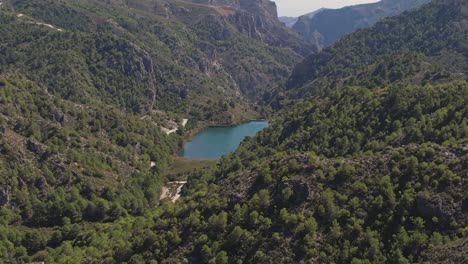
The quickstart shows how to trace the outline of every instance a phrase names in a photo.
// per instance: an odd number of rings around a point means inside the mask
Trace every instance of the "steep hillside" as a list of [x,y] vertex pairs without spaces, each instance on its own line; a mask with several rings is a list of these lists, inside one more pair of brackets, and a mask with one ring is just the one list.
[[297,22],[298,18],[299,17],[295,17],[281,16],[283,17],[279,17],[279,20],[288,27],[291,28],[292,28],[293,25]]
[[[195,8],[207,7],[217,13],[222,15],[243,34],[273,46],[280,47],[287,47],[292,48],[297,54],[306,55],[314,51],[314,47],[303,40],[298,34],[287,28],[278,21],[276,4],[269,0],[223,0],[219,1],[203,0],[192,0],[190,1],[176,1],[176,5],[182,5],[192,11]],[[195,3],[196,6],[187,5],[187,2]],[[187,16],[187,12],[183,12],[183,16]]]
[[[287,26],[287,27],[292,28],[296,23],[299,19],[301,17],[279,17],[279,20]],[[303,17],[306,17],[310,19],[312,18],[320,12],[327,9],[323,8],[321,8],[317,10],[303,15]]]
[[20,75],[7,74],[0,77],[0,176],[0,205],[3,210],[10,210],[15,217],[12,221],[26,226],[43,227],[61,225],[66,221],[76,222],[87,221],[110,221],[128,214],[140,214],[149,206],[158,203],[159,189],[165,180],[157,172],[168,163],[171,154],[178,150],[179,137],[168,137],[161,132],[158,125],[144,121],[140,117],[114,107],[91,103],[83,104],[71,102],[51,94],[48,89],[33,82]]
[[312,17],[306,15],[299,17],[297,22],[291,27],[308,41],[322,48],[329,45],[343,36],[353,32],[359,29],[369,27],[375,24],[379,20],[385,17],[397,15],[407,10],[415,8],[431,1],[429,0],[383,0],[376,3],[359,5],[346,7],[339,9],[327,9]]
[[466,79],[466,70],[468,41],[465,37],[468,32],[468,25],[466,5],[463,1],[454,1],[446,0],[428,4],[419,11],[408,12],[404,15],[385,19],[369,29],[362,30],[344,38],[335,44],[316,55],[312,55],[296,66],[288,82],[287,86],[291,93],[301,97],[305,94],[322,95],[332,90],[349,85],[361,85],[371,88],[384,87],[390,83],[402,82],[423,84],[429,82],[442,82],[449,79]]
[[[169,111],[191,116],[195,119],[227,124],[239,121],[253,115],[256,98],[286,78],[291,68],[305,53],[300,54],[292,48],[302,46],[299,37],[286,37],[275,47],[269,39],[270,34],[275,37],[281,33],[296,36],[283,27],[261,30],[260,25],[250,25],[248,20],[254,20],[255,16],[269,18],[267,14],[242,11],[231,8],[189,3],[182,1],[104,1],[92,0],[52,2],[39,0],[29,1],[16,0],[2,5],[3,27],[2,67],[6,73],[12,69],[20,70],[32,80],[48,86],[52,92],[71,100],[79,102],[93,99],[139,112],[153,110]],[[258,36],[251,35],[248,31],[258,32]],[[292,39],[289,47],[286,39]]]
[[[303,57],[294,47],[304,47],[298,36],[280,25],[278,21],[272,22],[275,28],[255,24],[249,29],[259,33],[255,37],[243,31],[243,20],[237,21],[239,17],[255,20],[259,16],[269,21],[275,6],[269,5],[268,12],[249,6],[247,10],[179,1],[134,0],[130,1],[70,0],[57,1],[35,0],[0,1],[0,246],[0,262],[22,263],[31,261],[30,257],[47,246],[53,248],[80,234],[79,228],[99,222],[112,222],[123,217],[138,216],[159,205],[160,188],[168,180],[161,174],[181,148],[184,128],[170,135],[166,132],[169,128],[182,127],[182,118],[190,118],[187,127],[196,127],[197,120],[209,124],[231,124],[260,115],[261,110],[257,103],[262,94],[285,81],[292,67]],[[292,35],[276,46],[267,40],[276,30]]]
[[[441,85],[412,86],[396,85],[386,90],[373,93],[363,87],[346,88],[323,99],[299,105],[292,111],[274,122],[273,126],[247,142],[233,154],[223,159],[215,173],[197,173],[192,176],[181,200],[147,212],[144,217],[122,219],[114,223],[93,225],[83,229],[76,225],[68,226],[43,236],[44,244],[50,243],[58,231],[68,234],[75,229],[81,230],[76,238],[65,241],[57,248],[38,253],[34,259],[55,262],[107,259],[111,261],[136,263],[153,260],[163,263],[179,263],[189,258],[192,263],[235,263],[239,261],[250,263],[297,263],[309,261],[324,263],[415,263],[433,260],[449,263],[466,263],[466,227],[468,219],[466,207],[467,196],[467,109],[468,87],[466,82],[451,82]],[[353,145],[354,138],[362,138],[364,144]],[[19,245],[27,246],[29,241],[26,237]],[[12,236],[19,231],[12,229],[7,232]]]
[[[295,100],[273,121],[271,126],[255,137],[247,139],[237,151],[223,158],[214,171],[199,171],[191,175],[180,200],[147,210],[140,216],[122,217],[113,222],[97,223],[84,222],[72,223],[69,216],[63,218],[61,225],[51,228],[35,228],[18,225],[18,216],[14,208],[3,207],[0,212],[0,252],[6,262],[22,262],[41,261],[56,263],[94,262],[163,263],[344,263],[464,263],[468,261],[466,252],[468,216],[468,105],[468,87],[465,74],[467,69],[465,27],[468,16],[465,0],[439,0],[417,11],[407,13],[345,38],[314,58],[325,58],[320,64],[305,64],[314,78],[339,83],[321,94],[314,91],[306,80],[291,90],[306,91],[300,100]],[[355,71],[362,60],[375,62],[399,53],[388,65],[409,72],[405,78],[394,78],[384,74],[377,79],[369,74],[356,75],[353,82],[341,82],[345,70]],[[419,79],[419,69],[433,65],[427,62],[439,58],[440,67],[432,68],[427,78]],[[330,56],[326,53],[346,45],[348,53],[344,57]],[[5,79],[3,86],[17,89],[14,80]],[[6,132],[28,136],[22,129]],[[10,105],[30,105],[8,99]],[[66,207],[67,203],[52,203],[59,209]],[[414,62],[422,58],[420,68],[414,68]],[[400,43],[395,40],[396,31],[400,33]],[[379,52],[370,48],[374,46],[383,48]],[[16,153],[10,146],[5,153]],[[18,113],[27,111],[18,107]]]

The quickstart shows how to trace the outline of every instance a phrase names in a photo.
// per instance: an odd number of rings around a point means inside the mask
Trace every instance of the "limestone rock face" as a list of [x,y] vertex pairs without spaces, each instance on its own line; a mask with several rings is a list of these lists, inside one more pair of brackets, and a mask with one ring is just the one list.
[[231,7],[237,9],[245,11],[252,13],[261,14],[269,16],[275,18],[277,17],[277,8],[275,3],[269,0],[192,0],[191,2],[193,3],[206,5],[223,6]]
[[192,0],[193,4],[194,3],[209,5],[226,6],[233,7],[239,9],[240,9],[240,0]]
[[277,10],[277,8],[275,3],[269,0],[240,0],[240,8],[243,10],[249,11],[249,12],[263,15],[268,16],[277,20],[278,15]]
[[269,0],[192,0],[189,2],[202,5],[223,7],[234,8],[233,12],[225,15],[225,19],[236,27],[241,32],[249,37],[262,41],[272,46],[281,47],[291,47],[297,53],[303,56],[313,53],[317,50],[314,46],[302,40],[300,36],[285,26],[278,18],[277,7],[275,3]]

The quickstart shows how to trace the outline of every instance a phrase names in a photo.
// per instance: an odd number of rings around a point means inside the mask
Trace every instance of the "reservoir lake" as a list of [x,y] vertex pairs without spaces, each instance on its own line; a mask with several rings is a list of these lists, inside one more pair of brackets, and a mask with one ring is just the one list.
[[261,120],[259,121],[251,121],[237,126],[229,127],[210,127],[203,130],[192,138],[191,141],[185,144],[182,153],[182,157],[189,160],[216,160],[229,153],[237,149],[240,143],[248,136],[253,136],[258,132],[269,126],[269,122]]

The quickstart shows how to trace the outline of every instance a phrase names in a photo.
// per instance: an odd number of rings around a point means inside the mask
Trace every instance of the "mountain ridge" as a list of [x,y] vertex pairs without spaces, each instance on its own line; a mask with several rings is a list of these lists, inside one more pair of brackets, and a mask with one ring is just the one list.
[[349,6],[339,9],[326,9],[313,17],[303,16],[299,17],[297,21],[292,28],[310,42],[322,48],[329,45],[341,37],[362,28],[370,27],[382,18],[397,15],[407,10],[418,7],[431,1],[429,0],[413,0],[409,1],[395,0],[384,0],[374,3]]
[[[292,28],[301,16],[299,17],[286,17],[282,16],[284,17],[279,17],[279,20],[284,23],[287,27]],[[306,14],[302,16],[306,16],[307,18],[311,18],[320,12],[327,9],[328,8],[321,8],[319,9],[314,11]]]
[[[297,37],[288,43],[289,37],[277,38],[283,34],[295,36],[293,32],[288,32],[277,26],[278,22],[271,28],[264,23],[257,24],[255,16],[249,13],[239,12],[228,18],[205,5],[195,5],[179,1],[154,1],[139,0],[135,1],[113,1],[109,2],[97,1],[67,1],[52,3],[45,1],[12,1],[16,14],[21,13],[23,17],[16,17],[15,27],[23,27],[26,23],[44,23],[52,25],[63,30],[57,37],[66,40],[72,31],[78,39],[77,43],[90,41],[104,35],[109,46],[118,38],[119,46],[113,47],[115,53],[131,53],[121,57],[115,57],[114,61],[76,60],[69,64],[80,64],[79,69],[101,70],[108,64],[115,74],[122,70],[133,78],[129,85],[133,91],[133,96],[125,95],[124,97],[133,97],[132,102],[126,102],[124,106],[138,111],[146,109],[151,105],[156,105],[167,111],[188,111],[195,108],[199,112],[206,112],[207,108],[197,102],[209,101],[203,94],[212,93],[216,102],[221,97],[237,103],[242,106],[231,113],[237,115],[242,111],[244,116],[253,110],[244,101],[256,101],[263,91],[273,85],[272,81],[282,74],[285,79],[289,71],[298,60],[311,50]],[[129,92],[130,89],[122,90],[102,86],[113,79],[105,75],[97,77],[108,81],[90,80],[90,76],[96,78],[95,74],[85,74],[75,76],[82,83],[86,83],[95,93],[101,93],[106,100],[116,98],[114,93]],[[151,77],[139,59],[149,56],[153,62],[155,76]],[[53,53],[64,52],[61,45],[47,51],[58,60],[61,59]],[[223,114],[214,118],[219,123],[231,114]],[[157,93],[152,88],[145,91],[142,86],[152,87],[156,81]],[[104,52],[112,47],[100,47],[95,53]],[[184,84],[177,80],[177,76],[187,76]],[[260,61],[269,61],[268,66],[259,67]],[[79,93],[83,88],[70,89],[70,93]],[[119,68],[119,64],[127,59],[127,66]],[[30,67],[28,71],[35,73],[38,68]],[[37,61],[49,61],[36,55]],[[75,49],[74,54],[79,57],[81,51]],[[218,113],[209,113],[208,116],[216,116]],[[232,122],[238,122],[242,117],[236,118]],[[33,24],[29,30],[37,30]],[[191,98],[195,99],[187,105],[186,103]],[[156,93],[156,104],[152,102]],[[37,41],[36,46],[45,44]],[[85,57],[93,54],[84,52]],[[121,15],[128,11],[130,15]],[[29,65],[23,63],[20,68]],[[212,109],[219,108],[211,104]],[[273,34],[278,30],[283,33]],[[227,49],[228,44],[234,48]],[[301,51],[303,55],[292,50]],[[42,78],[47,78],[41,72]],[[211,119],[206,116],[201,119]],[[281,47],[290,45],[291,48]],[[70,68],[66,64],[64,69]],[[226,123],[231,122],[229,117]]]
[[[293,263],[463,263],[467,261],[466,253],[468,214],[468,129],[467,41],[468,9],[465,0],[437,0],[432,3],[346,36],[321,52],[307,57],[297,66],[287,84],[283,78],[277,78],[281,89],[269,91],[274,99],[271,105],[278,112],[270,119],[271,125],[254,137],[246,138],[236,151],[221,158],[215,167],[188,172],[181,198],[176,201],[158,201],[160,187],[167,181],[161,170],[180,145],[184,130],[166,137],[158,127],[164,120],[153,113],[127,111],[112,100],[103,105],[99,92],[94,100],[80,101],[51,90],[65,91],[80,75],[88,72],[84,66],[68,73],[67,63],[83,60],[105,62],[106,73],[96,64],[91,76],[124,76],[127,83],[150,77],[150,64],[173,58],[161,55],[167,52],[180,60],[172,69],[174,78],[190,84],[193,77],[188,70],[176,75],[176,65],[189,65],[186,47],[194,42],[181,40],[200,37],[204,49],[214,51],[211,56],[222,56],[222,47],[230,47],[234,35],[244,54],[264,52],[259,41],[245,42],[246,35],[237,31],[234,24],[226,23],[226,16],[210,15],[199,20],[184,17],[184,23],[178,23],[187,5],[177,7],[178,20],[171,20],[168,25],[160,24],[155,32],[166,32],[158,53],[149,46],[152,34],[146,34],[132,44],[110,33],[145,31],[149,23],[134,13],[115,15],[106,36],[73,32],[58,15],[48,18],[30,14],[41,9],[23,7],[25,20],[19,20],[16,13],[0,13],[0,39],[7,44],[0,47],[0,204],[0,260],[5,262],[90,263]],[[64,78],[66,83],[47,82],[31,73],[47,69]],[[44,51],[37,39],[62,49],[51,58],[34,51]],[[245,64],[263,65],[272,63],[265,53],[244,60]],[[221,110],[232,106],[221,101],[213,103]],[[48,12],[58,12],[52,1],[47,1]],[[36,24],[27,22],[50,23],[63,31]],[[87,88],[80,82],[81,92],[98,92]],[[292,53],[284,53],[278,61],[287,60]],[[78,28],[94,27],[94,23],[80,24]],[[23,68],[17,61],[30,63],[29,68]],[[26,45],[34,39],[36,49]],[[204,9],[208,7],[195,5],[192,10]],[[109,11],[101,6],[93,12]],[[15,72],[4,65],[15,65]],[[129,1],[141,5],[151,2]],[[83,50],[91,55],[81,56]]]
[[[410,60],[402,64],[421,64],[411,73],[399,73],[393,77],[397,79],[412,78],[419,75],[415,82],[420,82],[425,78],[424,74],[430,75],[431,67],[436,69],[441,66],[453,75],[462,78],[466,73],[463,67],[466,62],[466,40],[462,39],[466,31],[466,20],[462,2],[437,1],[423,7],[433,17],[410,17],[411,14],[420,14],[419,10],[404,13],[408,15],[387,18],[381,21],[371,28],[359,30],[351,36],[345,37],[335,45],[329,48],[325,48],[320,54],[311,55],[298,65],[291,75],[287,85],[288,89],[300,88],[303,92],[312,91],[322,85],[316,94],[323,93],[328,85],[323,85],[324,76],[332,75],[343,82],[333,84],[332,86],[339,86],[347,80],[352,82],[351,75],[359,75],[380,74],[376,68],[376,64],[389,64],[395,67],[398,63],[389,61],[396,60]],[[445,44],[433,45],[424,43],[424,38],[428,35],[432,36],[438,41]],[[412,23],[417,28],[403,28],[398,25],[404,23]],[[345,60],[346,54],[356,55],[356,61]],[[445,19],[449,14],[456,17],[452,20]],[[434,16],[441,24],[433,23]],[[407,50],[414,54],[410,56],[405,55]],[[322,66],[327,64],[334,65],[334,68]],[[384,43],[377,49],[377,42]],[[446,7],[442,12],[440,6]],[[405,21],[398,21],[404,17]],[[375,38],[368,38],[371,34]],[[389,72],[385,72],[387,79]],[[398,50],[396,54],[390,54]],[[387,53],[391,56],[383,56]],[[322,78],[316,78],[319,74]],[[441,26],[445,29],[440,31]],[[422,64],[421,60],[427,62]]]

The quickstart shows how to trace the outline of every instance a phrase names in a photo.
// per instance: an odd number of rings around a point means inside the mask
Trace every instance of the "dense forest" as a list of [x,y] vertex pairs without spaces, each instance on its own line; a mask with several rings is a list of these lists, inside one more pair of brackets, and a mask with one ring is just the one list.
[[[182,198],[173,203],[159,201],[159,189],[167,180],[161,172],[181,146],[182,135],[165,135],[152,123],[145,122],[148,117],[160,122],[153,114],[134,112],[125,89],[105,90],[115,85],[94,86],[98,82],[116,74],[115,84],[142,81],[152,75],[143,62],[141,68],[133,68],[131,60],[146,60],[143,51],[120,38],[112,39],[112,45],[120,45],[130,70],[124,74],[118,69],[103,67],[96,72],[63,65],[54,70],[71,70],[47,82],[52,61],[44,68],[25,62],[34,58],[25,35],[15,35],[8,27],[19,23],[14,12],[4,12],[1,38],[18,43],[0,46],[0,50],[21,58],[3,62],[0,85],[0,262],[11,263],[252,263],[466,263],[468,259],[468,113],[467,54],[468,6],[464,0],[436,0],[422,8],[383,20],[372,27],[347,36],[323,51],[309,56],[296,66],[288,80],[278,77],[276,89],[268,91],[265,85],[260,101],[275,111],[270,127],[244,141],[236,151],[222,158],[214,168],[194,171],[188,175]],[[93,48],[107,42],[76,29],[69,37],[68,45],[84,42],[91,52],[84,66],[94,57],[97,68],[100,61],[114,58],[106,47],[94,54]],[[13,6],[41,14],[41,9],[24,1],[12,1]],[[39,27],[31,38],[53,38],[48,30]],[[49,55],[37,55],[35,63],[51,59]],[[56,18],[55,24],[65,29],[67,21]],[[83,90],[78,80],[89,82],[88,90]],[[64,93],[69,84],[75,87],[69,90],[83,94]],[[50,45],[67,45],[65,40]],[[296,61],[284,53],[284,60]],[[68,25],[79,28],[87,23]],[[36,1],[47,6],[48,1]]]
[[[216,171],[195,173],[191,176],[182,201],[167,203],[138,217],[126,217],[112,223],[92,224],[69,224],[42,234],[42,247],[53,247],[37,253],[33,259],[57,262],[103,259],[113,262],[139,263],[156,259],[163,263],[180,263],[188,256],[196,263],[280,262],[293,263],[309,260],[328,263],[420,263],[462,263],[466,261],[467,189],[466,177],[467,165],[467,108],[464,102],[468,93],[468,87],[464,81],[434,86],[395,86],[377,97],[362,87],[350,88],[332,95],[328,100],[335,100],[336,108],[331,110],[328,103],[320,101],[298,106],[292,115],[283,117],[286,122],[277,122],[259,136],[249,140],[233,154],[223,159]],[[323,146],[339,131],[347,137],[357,137],[365,132],[345,128],[361,119],[360,115],[371,114],[362,131],[369,131],[371,140],[365,145],[347,149]],[[307,117],[317,127],[324,128],[316,142],[308,140],[307,126],[295,130],[290,126]],[[391,114],[383,108],[397,99],[399,103]],[[427,99],[413,106],[410,100],[417,95]],[[387,132],[375,128],[388,125],[395,128]],[[57,236],[65,240],[60,246],[54,245]],[[291,142],[302,141],[306,146],[294,147]],[[326,128],[331,122],[337,126],[328,133]],[[341,109],[353,115],[341,115],[334,110]],[[381,115],[385,117],[380,124],[376,121]],[[430,128],[428,120],[435,120]],[[21,243],[30,243],[27,237]],[[343,142],[338,139],[330,142]]]
[[[128,113],[114,108],[95,105],[82,105],[63,100],[53,96],[45,89],[19,75],[8,75],[0,79],[1,92],[0,141],[0,174],[8,177],[1,177],[0,201],[6,222],[17,223],[33,228],[60,226],[66,223],[111,221],[130,214],[142,214],[146,208],[159,203],[159,191],[165,180],[159,175],[158,168],[163,168],[168,164],[170,155],[177,151],[180,137],[168,137],[153,126]],[[151,168],[151,161],[156,165]]]
[[[6,3],[0,9],[1,29],[0,69],[4,72],[19,70],[30,79],[48,87],[50,92],[63,98],[80,103],[87,102],[92,98],[99,102],[141,113],[149,109],[175,113],[179,115],[189,115],[195,120],[226,124],[235,123],[254,116],[258,116],[259,109],[255,109],[255,101],[268,87],[275,86],[285,81],[294,65],[305,55],[310,46],[288,29],[275,27],[271,35],[285,35],[286,42],[276,45],[244,34],[242,26],[249,27],[240,20],[238,25],[225,18],[217,9],[207,8],[195,9],[187,15],[185,10],[192,7],[189,3],[174,1],[153,1],[149,0],[117,1],[84,0],[78,1],[54,1],[35,0],[31,1],[10,1],[10,6]],[[260,25],[255,30],[260,31]],[[260,36],[266,38],[266,33]]]
[[399,16],[386,18],[371,28],[360,30],[353,34],[345,37],[334,45],[325,49],[320,54],[313,54],[296,66],[287,84],[288,89],[293,89],[292,93],[300,94],[322,95],[343,86],[360,85],[372,88],[385,86],[390,83],[401,82],[408,83],[441,82],[451,78],[462,78],[466,71],[467,45],[466,36],[468,29],[463,1],[447,1],[439,1],[439,5],[433,4],[426,5],[422,8],[425,12],[412,12]]

